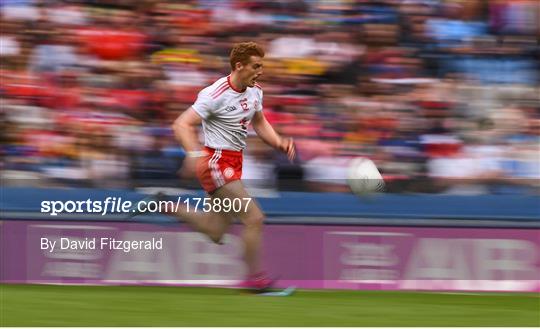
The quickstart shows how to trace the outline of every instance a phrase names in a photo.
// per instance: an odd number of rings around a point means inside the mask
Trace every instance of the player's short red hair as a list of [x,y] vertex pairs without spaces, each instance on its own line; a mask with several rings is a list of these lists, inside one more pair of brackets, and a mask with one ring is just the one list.
[[235,70],[235,63],[239,62],[245,65],[249,62],[251,56],[264,57],[265,54],[263,48],[255,42],[241,42],[243,43],[238,43],[234,45],[231,51],[230,56],[230,63],[232,70]]

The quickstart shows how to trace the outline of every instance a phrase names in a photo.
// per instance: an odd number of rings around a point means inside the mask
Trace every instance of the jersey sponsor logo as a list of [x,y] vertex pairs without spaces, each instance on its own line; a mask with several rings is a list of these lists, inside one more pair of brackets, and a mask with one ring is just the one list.
[[227,106],[225,109],[226,112],[232,112],[237,110],[238,109],[234,106]]

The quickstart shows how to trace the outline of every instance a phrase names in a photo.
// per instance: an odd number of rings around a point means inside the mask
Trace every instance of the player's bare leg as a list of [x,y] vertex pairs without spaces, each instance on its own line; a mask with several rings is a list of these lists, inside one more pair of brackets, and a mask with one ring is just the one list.
[[231,200],[235,199],[242,200],[242,206],[239,212],[222,213],[206,212],[188,212],[186,208],[181,208],[177,212],[171,211],[167,211],[168,214],[177,216],[180,220],[188,223],[194,230],[205,234],[211,238],[214,242],[218,243],[229,228],[235,218],[239,218],[245,226],[241,236],[244,246],[244,262],[246,265],[248,273],[246,280],[242,283],[242,287],[258,292],[265,291],[272,286],[273,280],[267,277],[260,267],[260,259],[264,219],[265,217],[262,211],[258,205],[251,197],[240,180],[236,180],[228,183],[218,189],[212,194],[212,198],[218,198],[222,200],[229,199]]
[[239,212],[235,213],[229,213],[203,212],[200,210],[196,212],[189,210],[181,204],[177,211],[169,210],[166,213],[176,216],[179,220],[187,223],[193,230],[208,235],[212,241],[218,243],[231,225],[235,217],[239,218],[244,225],[244,229],[242,233],[242,238],[244,245],[244,260],[247,266],[248,273],[254,275],[260,272],[260,248],[262,241],[262,233],[263,229],[264,215],[261,209],[248,193],[240,180],[229,183],[219,188],[212,194],[212,198],[227,199],[233,200],[234,199],[242,200],[242,206]]
[[225,185],[220,188],[213,193],[213,197],[234,199],[238,199],[242,200],[243,204],[240,212],[234,213],[234,216],[239,218],[245,226],[242,233],[242,238],[244,245],[244,260],[247,266],[249,275],[257,275],[260,271],[260,252],[262,241],[264,215],[262,211],[255,201],[250,196],[240,180],[236,180]]
[[221,204],[226,199],[232,200],[236,199],[242,201],[242,205],[240,211],[227,213],[205,212],[200,211],[198,212],[190,211],[181,204],[176,212],[171,204],[164,213],[178,217],[179,221],[186,222],[193,230],[209,236],[212,241],[219,243],[231,225],[235,217],[239,218],[245,226],[241,236],[244,246],[244,259],[248,272],[248,277],[245,283],[244,287],[259,291],[269,288],[273,282],[260,270],[260,257],[262,241],[263,225],[265,216],[259,206],[251,197],[240,180],[236,180],[228,183],[215,191],[212,195],[213,199],[217,198],[221,199]]

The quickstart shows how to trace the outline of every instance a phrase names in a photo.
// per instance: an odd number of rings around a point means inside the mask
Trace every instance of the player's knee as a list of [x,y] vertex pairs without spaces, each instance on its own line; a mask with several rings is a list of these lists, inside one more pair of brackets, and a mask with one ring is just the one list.
[[230,224],[229,220],[226,218],[221,218],[220,216],[219,220],[224,220],[217,225],[214,225],[209,228],[207,234],[213,242],[220,244]]
[[208,236],[212,241],[213,242],[217,244],[222,244],[222,241],[225,233],[223,232],[211,232],[213,233],[209,233]]
[[217,228],[210,228],[206,233],[206,234],[214,243],[221,244],[222,241],[225,234],[225,230]]
[[249,217],[244,220],[244,225],[249,228],[258,230],[262,230],[264,222],[264,216],[255,216],[253,217]]

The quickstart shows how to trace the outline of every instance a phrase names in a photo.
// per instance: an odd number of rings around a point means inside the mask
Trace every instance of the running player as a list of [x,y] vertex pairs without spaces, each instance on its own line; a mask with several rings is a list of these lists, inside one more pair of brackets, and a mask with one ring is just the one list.
[[[260,268],[260,251],[264,219],[264,215],[257,203],[252,201],[241,180],[243,150],[246,146],[246,139],[250,122],[260,138],[269,145],[287,154],[291,162],[295,156],[293,139],[280,137],[265,118],[263,111],[263,91],[257,81],[263,73],[263,63],[264,51],[259,45],[253,42],[235,44],[230,54],[231,74],[219,79],[211,85],[201,90],[194,104],[180,115],[174,123],[173,128],[176,137],[187,153],[183,168],[183,174],[189,176],[195,173],[205,191],[213,198],[243,200],[244,204],[241,211],[235,213],[189,212],[183,209],[176,214],[180,219],[187,222],[192,228],[209,236],[212,241],[219,243],[234,219],[238,217],[244,225],[242,236],[244,247],[244,260],[249,274],[243,286],[255,290],[265,290],[273,283]],[[197,130],[201,124],[204,134],[204,148],[198,143]]]

